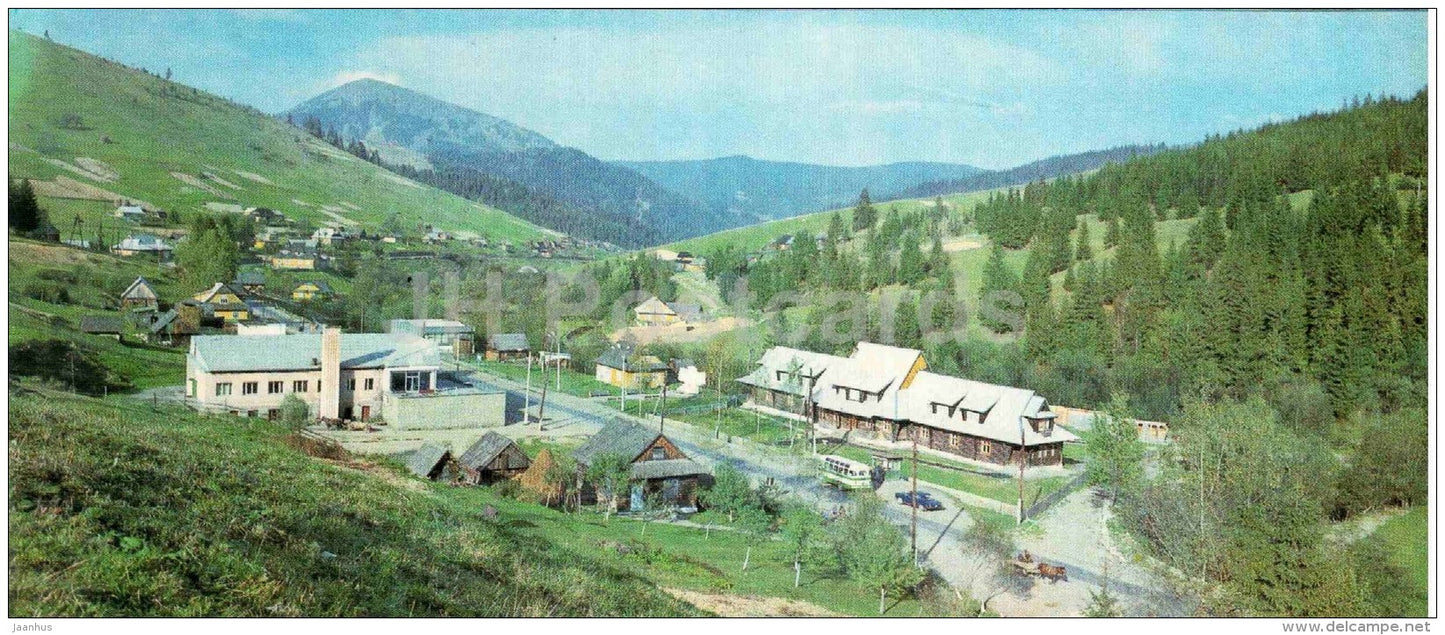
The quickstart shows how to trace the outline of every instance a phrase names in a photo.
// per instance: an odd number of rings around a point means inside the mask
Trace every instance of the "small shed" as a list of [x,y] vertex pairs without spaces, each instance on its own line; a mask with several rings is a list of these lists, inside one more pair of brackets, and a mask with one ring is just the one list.
[[530,346],[525,333],[501,333],[489,335],[487,339],[487,349],[485,353],[486,359],[492,361],[502,361],[526,358],[530,351]]
[[157,309],[159,301],[158,295],[149,282],[143,277],[137,277],[121,295],[121,306],[126,309],[143,308]]
[[245,271],[239,273],[233,285],[239,287],[247,293],[256,294],[264,291],[266,283],[266,279],[264,273],[257,271]]
[[453,480],[457,474],[454,461],[450,451],[444,446],[430,442],[426,442],[407,457],[405,462],[407,469],[417,476],[431,480]]
[[457,462],[466,481],[475,484],[487,484],[521,475],[531,465],[531,461],[518,445],[510,439],[495,432],[488,432],[461,455]]
[[128,329],[125,319],[115,316],[86,316],[81,318],[80,330],[86,334],[109,336],[121,341],[123,333]]

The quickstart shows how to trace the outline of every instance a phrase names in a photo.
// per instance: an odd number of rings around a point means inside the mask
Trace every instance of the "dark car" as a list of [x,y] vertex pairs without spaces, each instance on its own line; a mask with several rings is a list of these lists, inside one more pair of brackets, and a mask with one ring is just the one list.
[[[916,494],[917,506],[923,510],[930,511],[942,510],[944,508],[943,504],[926,492],[920,491]],[[903,504],[909,506],[914,506],[915,502],[915,497],[913,492],[909,491],[895,493],[895,497]]]

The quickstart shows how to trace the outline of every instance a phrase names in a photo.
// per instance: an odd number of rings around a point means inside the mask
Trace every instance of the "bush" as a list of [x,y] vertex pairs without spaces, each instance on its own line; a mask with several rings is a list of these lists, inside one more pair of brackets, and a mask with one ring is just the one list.
[[36,280],[27,283],[22,290],[24,296],[52,304],[66,304],[70,302],[70,296],[67,286],[54,282]]
[[1379,507],[1425,503],[1428,496],[1428,416],[1425,410],[1407,409],[1399,412],[1374,418],[1366,422],[1361,441],[1349,466],[1340,476],[1334,514],[1338,518]]
[[128,381],[112,372],[92,354],[77,347],[74,343],[62,340],[28,341],[11,346],[9,350],[10,371],[12,375],[34,377],[68,387],[78,392],[93,395],[102,395],[110,389],[122,389],[128,387]]
[[307,404],[293,393],[289,393],[283,399],[280,405],[280,420],[283,424],[294,427],[304,426],[309,420],[309,408]]
[[517,499],[523,494],[523,490],[520,484],[516,480],[510,479],[506,479],[494,483],[491,487],[492,491],[499,496],[510,499]]

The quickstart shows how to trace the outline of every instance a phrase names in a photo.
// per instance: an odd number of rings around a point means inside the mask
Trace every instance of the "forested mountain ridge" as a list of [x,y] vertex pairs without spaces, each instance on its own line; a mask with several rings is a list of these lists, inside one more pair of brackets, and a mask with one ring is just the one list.
[[838,207],[852,200],[864,189],[883,193],[900,191],[924,182],[975,175],[984,171],[971,165],[930,162],[906,162],[860,167],[846,167],[762,160],[740,155],[712,159],[668,161],[621,161],[616,163],[632,168],[664,186],[705,203],[720,217],[739,222],[755,223],[795,216],[807,212]]
[[1050,157],[1004,170],[993,170],[959,178],[940,179],[922,183],[896,192],[898,197],[928,197],[946,194],[971,192],[1020,185],[1040,179],[1049,179],[1062,175],[1086,172],[1110,163],[1117,163],[1141,156],[1147,156],[1164,150],[1168,147],[1162,143],[1151,145],[1128,145],[1094,151]]
[[[539,134],[506,121],[384,82],[360,79],[318,95],[287,112],[284,116],[297,124],[345,143],[359,141],[379,150],[378,157],[392,167],[407,165],[417,169],[408,176],[491,205],[507,201],[519,215],[555,230],[629,246],[639,246],[688,235],[714,225],[713,215],[701,204],[662,187],[629,168],[596,159],[580,150],[564,147]],[[384,153],[389,148],[403,148],[405,153]]]

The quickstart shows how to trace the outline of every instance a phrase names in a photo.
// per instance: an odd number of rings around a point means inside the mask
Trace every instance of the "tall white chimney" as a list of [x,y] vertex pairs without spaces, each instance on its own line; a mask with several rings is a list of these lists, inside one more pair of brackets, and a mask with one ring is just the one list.
[[340,354],[341,332],[340,328],[328,326],[323,328],[321,340],[321,353],[320,357],[321,379],[318,413],[319,417],[325,419],[340,419]]

